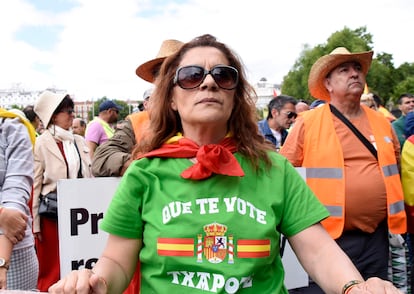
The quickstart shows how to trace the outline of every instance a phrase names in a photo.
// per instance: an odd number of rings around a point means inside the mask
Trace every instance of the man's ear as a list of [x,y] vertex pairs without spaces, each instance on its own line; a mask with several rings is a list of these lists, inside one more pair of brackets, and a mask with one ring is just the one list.
[[330,82],[330,78],[326,77],[328,78],[324,78],[323,82],[325,87],[330,94],[332,89]]

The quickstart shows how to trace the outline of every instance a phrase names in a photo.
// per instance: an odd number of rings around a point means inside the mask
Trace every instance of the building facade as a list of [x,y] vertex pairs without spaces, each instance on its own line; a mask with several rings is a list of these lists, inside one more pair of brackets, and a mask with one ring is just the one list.
[[[6,109],[17,108],[22,109],[28,105],[34,105],[37,98],[43,91],[27,91],[17,86],[13,88],[2,90],[0,88],[0,107]],[[280,85],[267,82],[266,78],[262,78],[259,82],[253,85],[257,94],[256,106],[259,112],[265,111],[270,100],[274,97],[280,94]],[[94,106],[96,108],[95,102],[97,101],[91,100],[79,101],[74,94],[70,94],[70,95],[74,101],[75,107],[74,105],[75,117],[81,118],[87,122],[90,120],[89,115],[95,112]],[[135,100],[124,101],[128,107],[128,113],[136,112],[138,109],[138,105],[143,101]],[[60,93],[66,93],[66,90],[60,89],[46,89],[53,92]]]
[[[6,109],[10,109],[15,108],[22,109],[29,105],[34,105],[37,98],[43,91],[28,91],[17,87],[9,89],[0,90],[0,107]],[[79,101],[74,94],[69,94],[74,102],[74,109],[75,117],[81,118],[87,122],[90,120],[89,115],[94,112],[95,102],[97,102],[93,100]],[[128,105],[128,113],[132,113],[138,109],[138,104],[143,101],[133,100],[128,100],[124,102]],[[57,93],[67,93],[67,91],[62,89],[45,89]]]

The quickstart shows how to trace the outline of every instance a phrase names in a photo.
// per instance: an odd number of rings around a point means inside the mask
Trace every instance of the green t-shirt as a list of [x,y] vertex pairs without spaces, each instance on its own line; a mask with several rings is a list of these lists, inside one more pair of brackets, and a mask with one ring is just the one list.
[[235,155],[245,173],[245,177],[234,177],[218,175],[199,181],[184,179],[180,177],[181,172],[193,164],[188,159],[168,158],[145,158],[134,162],[123,177],[101,224],[101,228],[111,234],[127,238],[143,238],[143,246],[140,252],[141,270],[141,292],[147,293],[288,293],[284,285],[284,272],[279,252],[280,233],[291,236],[316,223],[328,216],[328,212],[311,191],[298,173],[284,157],[273,152],[270,154],[274,167],[267,171],[255,172],[243,156],[237,153]]

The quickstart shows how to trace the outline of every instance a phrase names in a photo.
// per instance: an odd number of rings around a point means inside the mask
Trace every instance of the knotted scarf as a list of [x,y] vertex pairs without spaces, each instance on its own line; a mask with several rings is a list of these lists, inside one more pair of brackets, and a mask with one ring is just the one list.
[[80,156],[76,147],[75,146],[75,141],[74,136],[72,132],[64,129],[56,125],[51,124],[48,129],[50,133],[51,133],[55,140],[62,142],[64,153],[68,167],[68,178],[72,179],[78,177],[78,172],[81,165],[80,160]]
[[227,135],[219,144],[209,144],[201,146],[198,145],[193,141],[178,134],[170,139],[159,148],[139,156],[138,158],[164,157],[181,158],[196,158],[197,162],[182,172],[181,176],[186,179],[201,180],[210,177],[213,173],[218,174],[232,176],[244,176],[244,173],[233,153],[237,151],[237,147],[233,138]]

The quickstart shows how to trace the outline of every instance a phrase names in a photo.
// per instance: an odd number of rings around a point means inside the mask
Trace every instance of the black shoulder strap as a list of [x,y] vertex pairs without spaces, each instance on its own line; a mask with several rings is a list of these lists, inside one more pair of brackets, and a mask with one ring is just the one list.
[[80,155],[80,153],[78,147],[76,143],[76,139],[74,139],[74,144],[78,154],[80,162],[80,164],[78,172],[78,178],[83,178],[82,171],[82,159]]
[[352,130],[353,132],[367,148],[374,156],[378,161],[378,156],[377,151],[373,145],[368,140],[344,115],[333,106],[334,105],[329,104],[331,112],[336,116]]

